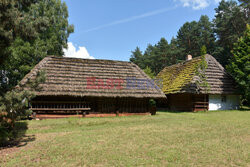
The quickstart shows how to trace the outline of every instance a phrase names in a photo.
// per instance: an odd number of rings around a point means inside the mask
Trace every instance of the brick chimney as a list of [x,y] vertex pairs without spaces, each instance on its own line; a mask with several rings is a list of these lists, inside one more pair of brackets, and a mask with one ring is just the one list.
[[188,61],[192,59],[192,55],[187,55],[186,57],[186,61]]

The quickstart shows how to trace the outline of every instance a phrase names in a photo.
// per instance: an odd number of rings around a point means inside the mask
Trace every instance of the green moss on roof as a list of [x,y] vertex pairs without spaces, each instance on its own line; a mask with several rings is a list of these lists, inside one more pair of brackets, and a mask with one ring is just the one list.
[[197,66],[200,62],[201,64],[201,57],[198,57],[188,61],[167,67],[164,68],[157,76],[157,78],[162,80],[162,91],[166,94],[171,94],[180,92],[180,91],[192,81],[194,76],[197,69]]

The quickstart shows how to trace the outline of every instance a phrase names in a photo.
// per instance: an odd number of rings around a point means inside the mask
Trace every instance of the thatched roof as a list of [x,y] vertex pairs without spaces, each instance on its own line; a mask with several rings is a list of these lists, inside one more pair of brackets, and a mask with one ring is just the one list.
[[[50,56],[45,58],[31,70],[31,72],[26,75],[20,83],[21,85],[25,85],[28,80],[33,80],[36,76],[38,71],[44,70],[46,73],[46,79],[45,83],[38,85],[42,88],[36,92],[36,95],[45,96],[79,96],[84,97],[88,96],[95,97],[124,97],[147,98],[165,98],[165,94],[158,88],[152,87],[148,89],[138,87],[132,88],[126,88],[127,81],[126,79],[133,77],[137,79],[150,79],[138,66],[130,62],[121,61],[103,60],[98,60],[70,58]],[[99,81],[103,81],[105,86],[107,79],[120,79],[125,82],[122,84],[122,88],[115,87],[117,83],[113,83],[115,84],[114,88],[108,88],[102,85],[99,88],[98,84],[102,84],[102,82],[97,82],[96,88],[87,88],[87,79],[92,77]]]
[[[166,94],[184,93],[188,93],[223,94],[238,94],[238,89],[237,91],[236,85],[233,79],[217,61],[215,58],[207,54],[204,59],[207,65],[204,77],[202,78],[206,78],[206,82],[199,82],[201,77],[197,71],[199,66],[202,61],[202,57],[197,57],[185,62],[170,66],[163,69],[156,77],[162,79],[163,83],[162,91]],[[204,83],[207,83],[208,86],[203,86]]]

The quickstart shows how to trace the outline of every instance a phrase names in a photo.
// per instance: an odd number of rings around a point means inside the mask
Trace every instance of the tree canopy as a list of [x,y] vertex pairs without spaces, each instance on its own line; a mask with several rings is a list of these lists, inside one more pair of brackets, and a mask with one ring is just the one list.
[[0,6],[1,12],[0,17],[1,21],[0,28],[0,72],[1,70],[0,79],[0,93],[2,94],[9,90],[14,86],[43,58],[48,55],[54,55],[63,56],[63,48],[67,48],[67,39],[69,35],[74,30],[73,25],[68,25],[68,13],[66,3],[59,0],[46,0],[42,1],[34,0],[29,1],[25,0],[18,1],[16,0],[11,0],[9,1],[1,1]]
[[223,66],[227,65],[229,60],[232,56],[231,50],[233,49],[234,44],[243,34],[246,29],[247,22],[248,24],[249,22],[249,6],[243,4],[246,4],[242,1],[243,3],[239,4],[235,1],[229,0],[231,1],[228,1],[222,0],[219,5],[215,10],[216,14],[215,15],[215,19],[213,20],[214,26],[214,31],[216,35],[217,39],[216,44],[217,46],[215,56]]
[[233,56],[231,57],[230,62],[227,67],[228,70],[232,75],[233,76],[240,87],[240,89],[243,95],[244,95],[244,99],[250,102],[250,57],[249,52],[250,54],[250,27],[248,24],[247,29],[242,37],[237,40],[239,41],[235,43],[232,52]]

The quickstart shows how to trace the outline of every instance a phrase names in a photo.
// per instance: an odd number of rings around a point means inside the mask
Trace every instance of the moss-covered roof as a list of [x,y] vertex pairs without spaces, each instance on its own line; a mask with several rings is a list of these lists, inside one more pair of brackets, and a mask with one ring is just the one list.
[[[202,62],[202,57],[197,57],[188,61],[170,66],[164,68],[157,76],[157,78],[162,80],[162,90],[165,94],[186,93],[204,93],[205,89],[198,85],[196,81],[199,80],[199,76],[197,76],[197,71],[199,66]],[[235,87],[235,83],[231,76],[227,74],[223,67],[210,55],[205,55],[205,60],[207,64],[207,68],[205,72],[206,80],[209,86],[208,94],[234,94],[238,91]]]
[[189,61],[185,61],[185,62],[174,65],[167,67],[164,68],[156,77],[162,80],[162,91],[166,94],[171,94],[180,92],[180,91],[192,81],[195,74],[197,65],[201,62],[201,59],[200,56]]

